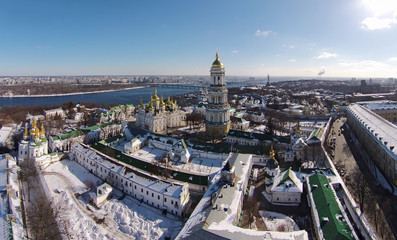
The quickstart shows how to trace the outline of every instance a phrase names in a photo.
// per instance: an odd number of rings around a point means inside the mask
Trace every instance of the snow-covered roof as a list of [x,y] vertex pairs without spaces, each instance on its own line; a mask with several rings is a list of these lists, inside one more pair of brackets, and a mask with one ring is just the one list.
[[135,138],[131,140],[131,146],[133,147],[141,144],[142,143],[141,139],[137,138]]
[[74,147],[75,148],[84,155],[110,170],[134,182],[135,183],[150,189],[156,192],[169,196],[176,198],[180,198],[179,197],[183,189],[183,185],[178,184],[165,181],[162,180],[153,176],[146,175],[145,173],[135,170],[131,167],[127,165],[103,156],[90,149],[86,148],[80,144],[75,144]]
[[272,192],[296,192],[302,193],[303,191],[303,183],[297,178],[296,173],[289,168],[289,169],[276,175],[274,179],[273,185],[271,189]]
[[378,100],[380,101],[375,101],[357,102],[357,103],[372,111],[385,110],[397,110],[397,101],[383,100]]
[[348,108],[348,113],[350,113],[357,121],[379,144],[385,148],[387,153],[389,153],[397,161],[397,127],[373,112],[369,110],[358,104],[351,104]]
[[5,142],[9,136],[12,130],[12,127],[7,127],[3,126],[0,130],[0,147],[4,142],[5,144]]
[[299,138],[295,141],[295,142],[292,147],[293,150],[297,150],[302,148],[308,145],[304,142],[306,141],[301,137]]

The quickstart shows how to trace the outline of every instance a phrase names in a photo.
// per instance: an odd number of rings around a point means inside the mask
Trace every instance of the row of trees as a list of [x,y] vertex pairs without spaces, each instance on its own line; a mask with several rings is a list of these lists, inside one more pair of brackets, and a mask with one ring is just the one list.
[[382,203],[383,213],[378,204],[379,200],[377,196],[371,192],[369,183],[367,179],[362,174],[359,169],[355,168],[351,174],[351,179],[348,184],[349,189],[359,206],[362,213],[365,213],[368,221],[374,226],[375,226],[375,230],[381,239],[394,239],[392,233],[385,216],[383,212],[391,212],[391,204],[387,197],[381,200]]

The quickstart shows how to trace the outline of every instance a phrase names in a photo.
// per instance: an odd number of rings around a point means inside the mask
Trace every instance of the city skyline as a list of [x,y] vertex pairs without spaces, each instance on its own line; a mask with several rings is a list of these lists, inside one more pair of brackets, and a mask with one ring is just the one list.
[[0,41],[0,51],[2,55],[0,62],[0,75],[207,75],[217,49],[224,64],[227,75],[254,76],[270,76],[335,77],[359,77],[372,78],[397,76],[397,45],[394,40],[397,33],[397,4],[392,0],[364,0],[321,2],[311,0],[302,2],[290,1],[251,1],[247,2],[233,1],[208,1],[192,2],[180,1],[164,2],[160,1],[138,2],[121,1],[116,4],[107,1],[83,2],[21,1],[3,2],[0,6],[0,26],[2,30]]

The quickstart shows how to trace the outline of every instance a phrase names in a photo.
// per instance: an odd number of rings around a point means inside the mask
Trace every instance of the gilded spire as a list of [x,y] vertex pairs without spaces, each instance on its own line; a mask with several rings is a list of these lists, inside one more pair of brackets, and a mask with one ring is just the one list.
[[165,105],[164,100],[163,102],[163,97],[162,95],[160,102],[160,107],[164,107]]
[[150,101],[149,110],[154,110],[153,103],[152,105],[152,101]]
[[39,133],[37,130],[34,134],[34,139],[37,140],[39,139]]
[[45,136],[45,132],[43,124],[41,126],[40,132],[40,136],[43,137]]
[[32,123],[32,129],[36,129],[37,127],[37,120],[34,119]]
[[159,99],[157,95],[157,90],[155,87],[154,92],[153,102],[154,101],[158,101]]
[[302,132],[300,126],[300,122],[298,122],[296,133],[301,133]]
[[23,137],[25,140],[28,136],[28,127],[26,122],[25,127],[24,131],[25,129]]
[[275,159],[275,153],[272,147],[271,150],[269,154],[270,158],[271,159]]
[[142,108],[143,107],[142,98],[140,98],[140,102],[138,106],[140,108]]
[[216,59],[213,63],[212,66],[214,68],[223,68],[223,64],[220,60],[219,58],[219,54],[217,50],[216,55]]

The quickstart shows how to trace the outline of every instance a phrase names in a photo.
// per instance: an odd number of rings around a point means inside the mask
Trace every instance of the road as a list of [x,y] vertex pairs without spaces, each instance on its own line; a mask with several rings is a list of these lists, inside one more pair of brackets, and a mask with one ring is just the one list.
[[[394,235],[395,240],[397,237],[397,198],[377,184],[377,181],[371,173],[364,159],[370,159],[365,150],[358,142],[353,141],[352,136],[355,134],[351,132],[346,122],[346,118],[342,118],[336,121],[335,121],[328,137],[327,144],[335,137],[335,147],[333,163],[338,167],[341,176],[344,180],[350,192],[352,192],[351,185],[349,184],[350,175],[355,168],[359,170],[369,184],[370,194],[378,199],[378,204],[382,211]],[[372,226],[374,232],[376,227]],[[335,134],[331,134],[333,130]],[[367,161],[371,164],[373,162]],[[367,220],[368,216],[366,216]]]

